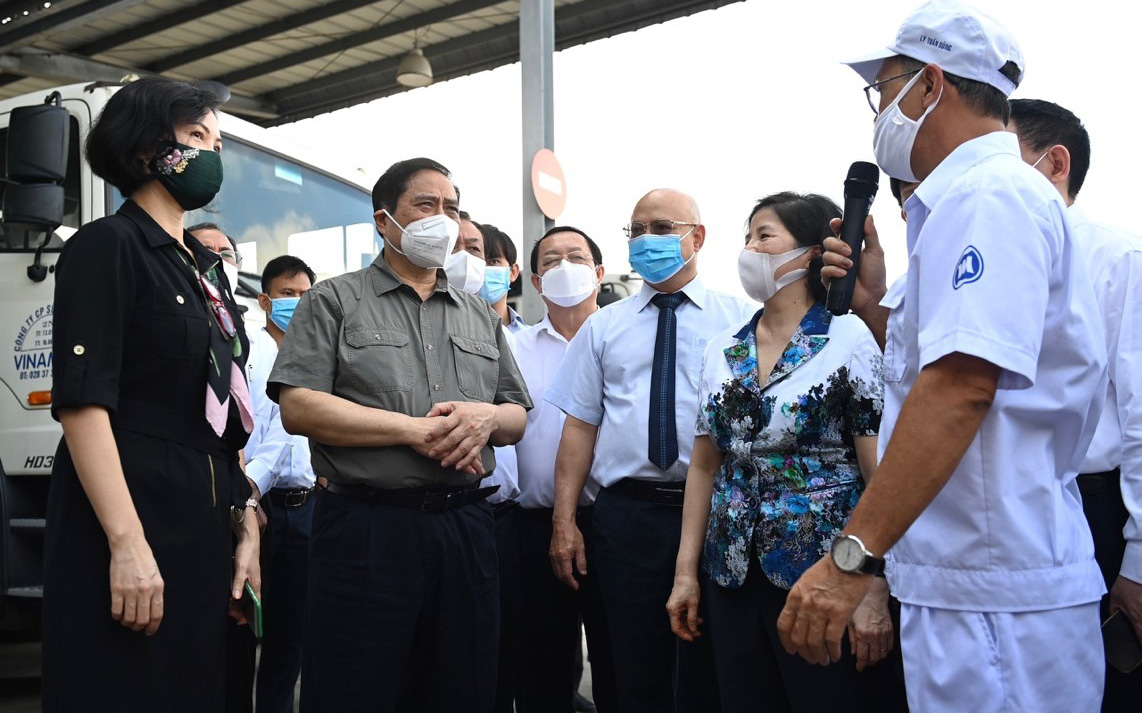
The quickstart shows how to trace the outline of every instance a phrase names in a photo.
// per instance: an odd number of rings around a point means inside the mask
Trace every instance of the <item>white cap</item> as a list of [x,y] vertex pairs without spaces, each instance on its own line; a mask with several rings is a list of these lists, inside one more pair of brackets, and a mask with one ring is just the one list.
[[892,45],[843,63],[853,68],[868,84],[874,83],[884,59],[900,54],[928,64],[935,64],[947,73],[988,84],[1009,96],[1023,78],[1024,62],[1022,53],[1013,35],[993,18],[957,0],[932,0],[914,11],[902,24]]

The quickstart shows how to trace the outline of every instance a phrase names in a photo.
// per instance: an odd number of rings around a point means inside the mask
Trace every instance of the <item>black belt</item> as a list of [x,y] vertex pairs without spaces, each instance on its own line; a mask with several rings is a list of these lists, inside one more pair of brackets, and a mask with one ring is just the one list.
[[485,499],[499,489],[498,485],[479,488],[475,485],[455,488],[439,488],[430,490],[425,488],[399,489],[384,489],[352,484],[339,484],[330,482],[326,488],[328,492],[380,504],[419,510],[423,512],[441,512]]
[[1079,474],[1077,478],[1077,483],[1081,494],[1089,495],[1103,492],[1112,488],[1116,490],[1119,488],[1120,469],[1117,468],[1112,470],[1103,472]]
[[682,507],[684,501],[685,481],[654,481],[625,478],[606,488],[610,492],[626,495],[630,497],[660,505],[674,507]]
[[490,504],[494,517],[499,518],[518,506],[518,502],[513,499],[503,501]]
[[269,491],[268,496],[273,504],[277,506],[287,507],[299,507],[305,504],[315,493],[315,488],[300,488],[294,489],[274,488]]

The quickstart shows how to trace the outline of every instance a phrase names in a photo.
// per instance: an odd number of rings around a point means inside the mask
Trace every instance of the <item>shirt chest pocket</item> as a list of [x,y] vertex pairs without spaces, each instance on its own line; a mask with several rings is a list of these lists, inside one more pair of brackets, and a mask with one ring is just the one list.
[[200,311],[202,295],[157,284],[153,295],[151,324],[152,348],[162,358],[180,360],[205,360],[208,352],[210,327],[207,316]]
[[450,338],[452,342],[455,360],[458,386],[462,394],[472,399],[487,403],[491,403],[495,395],[499,376],[499,360],[500,352],[494,343],[460,335],[452,334]]
[[356,387],[366,394],[411,390],[413,383],[413,366],[408,334],[394,330],[360,328],[345,330],[346,358],[349,374]]

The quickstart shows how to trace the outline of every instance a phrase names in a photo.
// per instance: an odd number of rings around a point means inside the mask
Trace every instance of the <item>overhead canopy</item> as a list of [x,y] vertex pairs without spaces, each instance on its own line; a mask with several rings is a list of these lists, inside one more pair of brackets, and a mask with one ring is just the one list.
[[[267,127],[291,122],[405,91],[396,81],[397,66],[414,46],[419,46],[432,65],[435,81],[443,81],[519,61],[519,0],[13,0],[0,2],[0,99],[78,81],[119,81],[125,74],[159,74],[179,79],[213,80],[229,86],[232,97],[226,109]],[[555,0],[555,46],[563,49],[742,0]]]

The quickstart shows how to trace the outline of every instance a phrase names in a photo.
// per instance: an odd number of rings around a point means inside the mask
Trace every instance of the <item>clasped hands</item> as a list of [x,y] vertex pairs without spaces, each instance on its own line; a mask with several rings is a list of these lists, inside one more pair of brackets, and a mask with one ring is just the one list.
[[414,434],[409,445],[420,454],[439,462],[442,467],[450,467],[471,475],[485,475],[481,453],[495,431],[497,422],[497,407],[493,404],[455,401],[436,404],[423,419],[414,419]]

